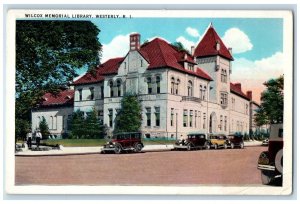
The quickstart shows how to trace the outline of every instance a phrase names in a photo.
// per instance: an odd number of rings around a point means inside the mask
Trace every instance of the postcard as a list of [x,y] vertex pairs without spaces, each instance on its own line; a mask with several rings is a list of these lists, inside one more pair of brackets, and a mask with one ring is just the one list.
[[5,162],[6,192],[10,194],[103,194],[184,195],[290,195],[293,189],[293,117],[293,13],[286,10],[250,11],[225,10],[27,10],[12,9],[8,11],[6,26],[6,66],[5,86],[9,91],[5,100],[6,113]]

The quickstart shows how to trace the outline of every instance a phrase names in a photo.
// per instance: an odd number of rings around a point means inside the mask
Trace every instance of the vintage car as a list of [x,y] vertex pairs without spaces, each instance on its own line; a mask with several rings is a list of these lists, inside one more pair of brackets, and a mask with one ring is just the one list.
[[242,135],[235,134],[231,134],[229,135],[228,136],[229,144],[232,149],[235,149],[233,148],[238,147],[242,149],[244,148],[244,144],[243,137]]
[[279,179],[282,185],[283,162],[283,124],[271,124],[270,127],[270,135],[268,147],[268,150],[261,153],[258,159],[258,164],[257,168],[262,171],[261,172],[261,176],[262,184],[270,184],[274,181]]
[[141,152],[144,146],[141,140],[141,136],[142,134],[138,132],[127,132],[125,133],[120,133],[113,135],[112,140],[106,143],[103,148],[102,147],[101,153],[113,152],[117,154],[119,154],[122,152],[128,151]]
[[177,150],[181,149],[188,150],[188,151],[194,149],[210,149],[210,143],[208,139],[207,141],[207,135],[203,133],[192,133],[188,134],[186,139],[181,139],[175,142],[174,149]]
[[211,147],[215,149],[222,148],[226,149],[228,148],[230,144],[229,140],[226,135],[221,134],[218,134],[214,135],[210,135],[210,141]]

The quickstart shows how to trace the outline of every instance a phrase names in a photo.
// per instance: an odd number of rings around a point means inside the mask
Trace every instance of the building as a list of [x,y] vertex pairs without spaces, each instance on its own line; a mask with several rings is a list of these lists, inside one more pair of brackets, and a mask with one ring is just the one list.
[[[185,136],[190,132],[222,133],[227,134],[237,132],[248,133],[251,126],[251,98],[243,92],[241,83],[231,83],[230,78],[233,58],[231,48],[226,47],[211,24],[202,39],[196,47],[192,47],[190,52],[179,49],[161,38],[157,38],[140,45],[140,34],[134,33],[130,35],[129,51],[125,56],[111,59],[97,67],[96,75],[86,74],[74,82],[74,111],[79,110],[88,112],[95,108],[102,123],[107,125],[110,129],[114,130],[114,120],[120,108],[121,100],[125,93],[137,94],[141,102],[143,119],[141,129],[145,137],[158,137],[177,138],[181,136]],[[33,117],[33,124],[37,119]]]
[[44,117],[49,127],[50,134],[55,138],[59,138],[65,133],[67,133],[68,129],[68,120],[72,115],[74,108],[73,106],[74,102],[74,90],[62,90],[58,95],[54,95],[47,93],[43,96],[41,104],[36,108],[32,110],[32,130],[34,131],[38,129],[39,125]]

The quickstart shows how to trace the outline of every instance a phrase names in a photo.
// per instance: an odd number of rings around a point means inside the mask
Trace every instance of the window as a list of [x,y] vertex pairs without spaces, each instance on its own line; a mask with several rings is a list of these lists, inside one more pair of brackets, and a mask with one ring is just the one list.
[[67,120],[67,127],[66,128],[67,130],[71,130],[71,127],[72,115],[68,115]]
[[220,132],[222,130],[223,122],[223,116],[221,114],[220,119]]
[[193,96],[193,86],[192,81],[188,81],[188,88],[187,86],[188,90],[188,96]]
[[246,109],[245,107],[245,112],[248,116],[248,104],[245,105]]
[[113,86],[113,82],[111,81],[109,82],[110,92],[110,97],[113,97],[114,95]]
[[201,100],[205,100],[206,90],[206,86],[204,85],[200,85],[200,98]]
[[89,90],[90,88],[90,100],[94,100],[94,87],[90,87]]
[[119,79],[117,82],[117,95],[118,97],[121,96],[121,82]]
[[173,126],[174,124],[174,108],[171,108],[171,112],[170,125]]
[[227,116],[224,116],[224,131],[227,131]]
[[192,64],[188,64],[188,70],[194,71],[194,66]]
[[221,71],[221,82],[227,83],[227,70],[223,69]]
[[195,129],[197,126],[197,111],[195,109]]
[[188,111],[185,109],[183,113],[183,127],[187,127],[187,118],[188,120],[187,116],[188,118],[187,113]]
[[141,60],[140,63],[141,63],[141,67],[143,67],[143,60]]
[[155,107],[155,116],[156,126],[160,126],[160,107]]
[[62,129],[65,130],[65,122],[66,116],[63,115],[62,118]]
[[160,78],[158,75],[156,78],[156,84],[157,92],[155,93],[160,93]]
[[201,113],[202,112],[198,111],[198,115],[199,121],[198,120],[199,126],[199,128],[203,127],[201,125]]
[[232,108],[234,111],[235,107],[235,98],[232,98]]
[[203,129],[207,128],[206,127],[205,123],[206,121],[206,113],[203,113]]
[[147,79],[148,90],[148,94],[152,94],[152,88],[151,79],[149,76]]
[[105,87],[101,86],[101,99],[104,99],[104,88]]
[[124,62],[124,69],[126,69],[126,62]]
[[221,105],[226,106],[228,102],[227,101],[227,93],[225,92],[221,92],[221,96],[220,103]]
[[147,107],[146,110],[147,126],[150,127],[151,125],[151,108],[149,107]]
[[190,110],[190,114],[189,123],[191,124],[189,124],[191,128],[193,125],[193,110]]
[[177,81],[175,89],[175,94],[178,95],[179,93],[179,88],[180,80],[178,78]]
[[175,92],[175,80],[173,76],[171,79],[171,94],[174,94]]
[[108,109],[109,123],[109,127],[112,127],[113,125],[113,109]]
[[79,101],[82,101],[82,89],[78,89],[79,95]]

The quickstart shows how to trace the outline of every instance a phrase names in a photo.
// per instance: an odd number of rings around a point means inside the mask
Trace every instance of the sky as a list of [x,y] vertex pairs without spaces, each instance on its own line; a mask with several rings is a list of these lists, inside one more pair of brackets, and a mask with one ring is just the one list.
[[210,23],[212,23],[216,31],[227,47],[232,47],[234,60],[232,64],[231,82],[242,82],[242,89],[245,93],[248,89],[253,91],[253,97],[256,102],[260,102],[260,94],[265,88],[263,83],[271,78],[279,77],[283,72],[283,20],[278,18],[267,18],[261,19],[255,18],[135,18],[129,19],[94,19],[90,20],[101,30],[98,37],[103,46],[101,63],[105,62],[109,58],[125,56],[129,49],[129,34],[135,32],[141,33],[141,43],[159,36],[171,43],[176,42],[180,42],[189,50],[192,45],[197,46]]

